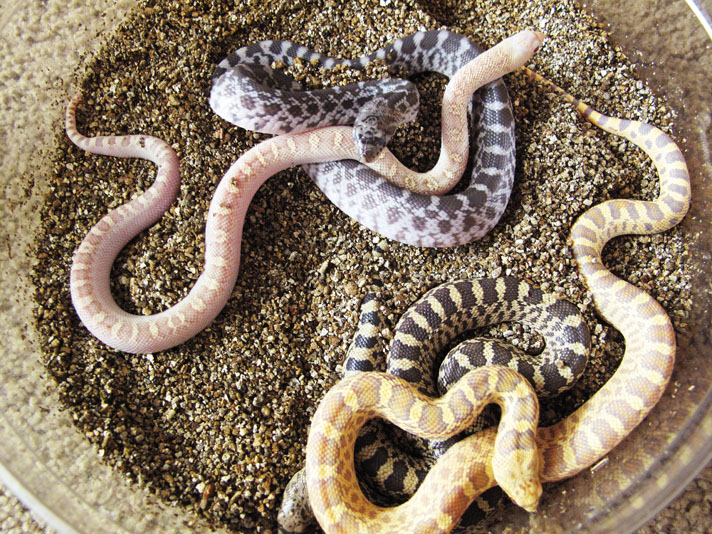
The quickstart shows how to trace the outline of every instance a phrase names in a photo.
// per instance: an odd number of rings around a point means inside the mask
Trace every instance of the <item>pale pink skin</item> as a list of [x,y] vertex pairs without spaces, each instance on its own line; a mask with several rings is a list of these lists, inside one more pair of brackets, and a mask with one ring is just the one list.
[[[107,345],[126,352],[147,353],[161,351],[178,345],[191,338],[212,322],[229,298],[239,271],[242,230],[247,209],[255,192],[271,176],[293,165],[358,158],[351,126],[330,127],[308,132],[273,137],[250,149],[228,169],[215,191],[207,216],[204,270],[187,296],[172,307],[162,312],[149,316],[128,314],[115,303],[110,291],[110,271],[117,254],[135,236],[158,220],[171,204],[178,192],[180,179],[179,162],[173,149],[161,139],[143,135],[85,137],[76,129],[75,110],[81,98],[78,94],[68,105],[66,113],[66,133],[75,145],[89,152],[110,156],[143,158],[154,162],[158,168],[155,182],[145,193],[107,214],[91,229],[74,254],[70,277],[70,289],[73,303],[79,317],[90,332]],[[425,176],[410,172],[388,152],[370,164],[388,179],[410,187],[418,183],[434,183],[432,176],[444,177],[452,183],[440,192],[445,192],[458,181],[466,165],[467,143],[466,102],[475,89],[519,67],[536,51],[544,36],[537,32],[525,31],[507,39],[469,63],[447,84],[452,100],[463,100],[462,109],[443,110],[443,120],[453,121],[443,128],[443,149],[438,165]],[[446,138],[458,128],[465,131],[464,144]]]

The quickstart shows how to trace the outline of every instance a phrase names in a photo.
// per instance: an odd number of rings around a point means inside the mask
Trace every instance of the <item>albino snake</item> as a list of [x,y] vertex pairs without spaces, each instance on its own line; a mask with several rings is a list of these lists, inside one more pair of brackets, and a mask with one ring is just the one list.
[[[506,208],[513,185],[515,161],[514,119],[506,87],[501,79],[486,83],[505,73],[511,60],[496,54],[497,47],[475,61],[481,50],[467,38],[443,29],[408,35],[367,56],[351,60],[334,59],[287,41],[263,41],[239,49],[220,62],[213,76],[210,103],[216,114],[245,129],[275,134],[294,133],[330,125],[352,124],[358,158],[303,165],[306,171],[329,199],[342,210],[368,228],[399,241],[418,246],[454,246],[482,237],[497,223]],[[432,169],[424,173],[415,172],[402,165],[388,149],[381,150],[398,125],[416,116],[419,95],[412,83],[398,79],[381,79],[311,91],[303,91],[272,65],[288,65],[298,61],[332,69],[345,66],[360,69],[374,61],[384,61],[389,69],[405,70],[407,75],[433,70],[451,78],[442,98],[441,145],[438,161]],[[472,174],[464,190],[457,194],[440,196],[452,188],[464,172],[468,153],[468,109],[471,113]],[[529,55],[528,45],[521,50]]]
[[[109,279],[112,264],[119,251],[136,235],[159,219],[176,196],[179,185],[179,164],[174,151],[164,140],[145,135],[84,137],[77,129],[75,114],[81,95],[77,95],[67,106],[65,126],[68,137],[79,147],[89,152],[111,156],[144,158],[153,161],[158,167],[155,183],[143,194],[107,214],[91,229],[74,254],[70,277],[72,302],[82,322],[96,337],[111,347],[128,352],[145,353],[164,350],[186,341],[202,330],[217,316],[229,297],[239,271],[241,240],[246,211],[255,192],[269,177],[292,165],[358,158],[351,127],[335,126],[307,132],[277,136],[262,142],[245,153],[225,173],[212,198],[206,224],[204,270],[187,296],[168,310],[149,316],[132,315],[121,309],[111,296]],[[476,58],[462,68],[452,90],[465,92],[464,82],[485,83],[519,67],[537,50],[543,36],[536,32],[526,31],[509,38]],[[386,236],[394,214],[377,206],[385,224],[377,229]],[[439,223],[440,230],[451,236],[454,225]],[[456,218],[452,211],[442,211],[439,216]],[[437,208],[437,203],[429,203],[426,214]],[[475,238],[466,232],[461,238],[466,241]],[[371,195],[367,200],[378,203],[378,195]],[[345,196],[351,185],[342,182]],[[404,206],[412,215],[413,207]],[[466,124],[465,109],[461,120]]]

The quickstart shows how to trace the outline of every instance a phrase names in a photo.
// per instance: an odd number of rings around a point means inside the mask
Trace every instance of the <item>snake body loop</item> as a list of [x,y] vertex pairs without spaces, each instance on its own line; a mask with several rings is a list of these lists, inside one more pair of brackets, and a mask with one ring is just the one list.
[[[175,346],[191,338],[211,322],[224,306],[234,285],[239,269],[241,239],[246,211],[254,194],[264,181],[283,169],[296,165],[357,158],[352,127],[336,126],[271,138],[250,149],[233,164],[220,181],[210,204],[205,231],[205,266],[195,285],[184,299],[163,312],[148,316],[132,315],[120,309],[111,296],[109,280],[111,265],[121,248],[132,238],[161,217],[177,193],[179,182],[178,160],[170,146],[162,140],[145,135],[86,137],[77,130],[75,114],[79,99],[79,94],[67,106],[65,129],[71,141],[86,151],[113,156],[146,158],[158,164],[157,180],[144,194],[110,212],[91,229],[74,254],[70,280],[70,288],[74,307],[85,326],[99,339],[112,347],[128,352],[156,352]],[[473,229],[480,224],[467,214],[466,201],[458,201],[446,209],[427,196],[427,206],[418,207],[411,204],[412,197],[403,190],[395,193],[383,182],[373,190],[358,183],[334,180],[332,185],[345,198],[359,197],[365,207],[363,212],[357,208],[345,211],[360,220],[377,213],[377,230],[389,237],[408,237],[419,243],[433,246],[455,244],[449,239],[455,235],[465,242],[474,238]],[[534,32],[520,32],[468,63],[471,74],[478,73],[478,63],[486,68],[492,58],[499,67],[516,68],[535,52],[542,36]],[[473,219],[473,225],[460,232],[460,223]],[[488,77],[497,77],[504,73],[488,71]],[[432,216],[432,224],[421,224],[423,219]],[[472,194],[481,198],[483,192],[473,189]]]
[[[278,106],[281,119],[279,128],[270,122],[260,126],[264,132],[279,133],[284,122],[294,131],[330,122],[357,123],[359,109],[353,109],[352,102],[366,103],[381,86],[366,82],[369,91],[363,95],[363,84],[325,89],[323,94],[329,95],[316,102],[310,92],[293,92],[289,106],[279,106],[283,93],[271,94],[277,89],[265,88],[253,92],[248,88],[267,76],[260,73],[274,62],[290,63],[296,56],[308,62],[317,61],[329,69],[340,63],[360,68],[377,58],[409,72],[436,71],[450,77],[443,99],[441,124],[442,140],[438,163],[427,173],[417,173],[403,166],[387,148],[365,166],[357,153],[347,160],[305,165],[306,170],[329,199],[343,211],[370,229],[394,239],[411,245],[441,247],[460,245],[482,237],[494,227],[506,208],[513,184],[515,157],[514,121],[507,91],[499,77],[524,62],[537,48],[543,38],[539,32],[522,32],[515,38],[527,41],[510,50],[498,45],[484,53],[468,39],[448,31],[415,32],[370,55],[354,60],[335,60],[286,42],[267,41],[240,49],[221,63],[215,75],[211,103],[216,112],[231,122],[248,128],[255,125],[252,121],[243,122],[241,117],[268,114]],[[473,149],[473,170],[468,186],[459,194],[440,196],[455,185],[465,171],[469,143]],[[472,143],[468,138],[467,112],[472,111]],[[245,111],[244,99],[254,106]]]
[[[458,442],[443,455],[436,465],[448,466],[447,476],[440,470],[430,472],[414,497],[406,503],[395,508],[382,508],[373,504],[359,491],[354,466],[354,445],[359,428],[371,417],[382,417],[425,439],[453,436],[474,422],[483,406],[494,401],[502,407],[502,416],[497,437],[493,440],[494,458],[489,467],[491,474],[519,505],[534,510],[542,490],[538,475],[540,459],[535,439],[538,416],[538,402],[532,388],[521,375],[505,367],[482,367],[467,374],[443,397],[435,399],[421,395],[407,382],[387,374],[366,372],[344,379],[332,389],[315,414],[307,445],[306,475],[309,495],[320,524],[338,532],[449,532],[472,500],[471,492],[483,482],[478,476],[472,478],[468,466],[474,462],[480,469],[480,455],[474,454],[469,445],[471,438]],[[359,514],[348,514],[349,506],[359,508]],[[432,514],[422,514],[429,509],[438,511]]]
[[[688,210],[690,199],[689,175],[682,153],[670,137],[655,127],[636,121],[618,119],[602,115],[530,70],[524,69],[531,77],[561,93],[589,121],[607,131],[624,137],[640,147],[651,157],[660,177],[660,194],[654,201],[612,200],[593,207],[580,216],[571,230],[571,242],[580,273],[591,292],[600,314],[624,335],[625,351],[619,368],[600,390],[569,416],[556,424],[538,429],[536,439],[542,462],[538,476],[541,482],[554,482],[575,475],[604,456],[644,419],[663,393],[672,372],[676,346],[674,328],[662,307],[648,294],[615,276],[601,262],[601,252],[605,244],[615,236],[634,233],[649,234],[664,231],[679,223]],[[492,466],[499,462],[500,449],[496,441],[501,439],[502,430],[486,429],[458,443],[439,459],[425,479],[446,483],[441,494],[430,493],[434,488],[423,485],[407,503],[393,508],[382,508],[368,502],[350,478],[351,472],[344,474],[334,466],[342,467],[345,458],[343,437],[351,448],[354,427],[339,427],[331,415],[334,406],[348,405],[347,412],[361,406],[350,381],[344,386],[338,385],[322,399],[309,437],[306,475],[309,498],[320,525],[329,534],[361,531],[428,533],[450,531],[470,503],[485,490],[499,483]],[[387,374],[369,374],[370,390],[364,393],[364,404],[388,403],[392,412],[409,412],[412,404],[409,399],[402,401],[391,394],[390,379]],[[450,405],[447,410],[428,412],[427,425],[434,424],[433,420],[450,421],[456,408]],[[453,463],[450,452],[467,448],[467,455]],[[514,455],[521,449],[512,441],[507,451]],[[356,417],[352,424],[361,425],[364,417]],[[466,409],[471,405],[465,400],[462,406]],[[482,384],[470,384],[475,389]]]
[[[387,374],[400,378],[421,395],[432,399],[438,395],[432,372],[440,362],[439,354],[455,337],[474,328],[505,322],[516,322],[529,327],[543,337],[545,348],[539,354],[530,355],[498,340],[483,338],[466,340],[450,350],[440,366],[439,379],[448,390],[466,373],[483,366],[506,366],[522,375],[541,396],[555,395],[574,384],[585,368],[590,342],[589,332],[576,306],[513,276],[494,279],[459,280],[443,284],[429,291],[407,310],[397,323],[387,354]],[[380,422],[368,422],[361,430],[356,441],[355,466],[361,482],[371,498],[390,504],[409,498],[422,483],[436,458],[443,455],[453,444],[452,440],[430,439],[423,453],[414,453],[412,443],[397,436]],[[377,337],[380,326],[378,303],[370,293],[364,299],[358,328],[344,363],[344,378],[378,369],[382,355],[377,351]],[[282,533],[304,532],[314,517],[306,495],[304,474],[300,471],[286,488],[278,518]],[[480,503],[483,510],[490,505]]]

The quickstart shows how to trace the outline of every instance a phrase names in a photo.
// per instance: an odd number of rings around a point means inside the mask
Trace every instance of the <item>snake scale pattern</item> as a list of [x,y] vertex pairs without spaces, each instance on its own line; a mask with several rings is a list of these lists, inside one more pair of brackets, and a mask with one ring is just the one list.
[[[388,149],[382,150],[388,135],[376,136],[380,141],[370,152],[378,151],[378,157],[364,165],[360,153],[349,159],[304,165],[305,169],[328,198],[343,211],[367,227],[390,238],[413,245],[441,247],[463,244],[482,237],[497,223],[507,205],[513,183],[515,159],[514,121],[507,91],[499,77],[527,58],[512,59],[513,51],[497,52],[503,43],[481,55],[481,49],[466,38],[448,31],[415,32],[370,55],[353,60],[339,60],[321,55],[290,42],[268,41],[247,46],[236,51],[220,63],[215,73],[210,103],[216,113],[230,122],[246,128],[268,133],[299,132],[326,125],[352,124],[357,146],[370,145],[358,141],[359,135],[373,119],[380,119],[378,127],[392,133],[398,123],[413,117],[415,113],[403,111],[385,125],[383,119],[393,115],[385,110],[400,103],[387,100],[381,106],[380,97],[392,96],[385,91],[398,84],[392,98],[410,104],[412,91],[402,88],[403,80],[372,81],[314,91],[277,90],[273,85],[291,87],[273,80],[279,72],[270,68],[274,63],[290,64],[297,58],[333,69],[338,64],[361,69],[373,61],[380,60],[409,74],[426,71],[435,71],[450,77],[442,103],[442,143],[438,163],[427,173],[417,173],[402,165]],[[465,170],[469,143],[467,117],[468,110],[472,118],[473,171],[467,188],[459,194],[440,196],[455,185]],[[527,57],[534,53],[544,36],[536,32],[523,32],[513,38],[529,41],[516,46]]]
[[[524,509],[535,510],[543,483],[561,480],[583,470],[611,450],[647,415],[662,393],[673,368],[676,335],[665,312],[649,295],[613,275],[601,262],[601,250],[612,237],[625,234],[650,234],[670,229],[684,217],[690,201],[689,177],[682,153],[668,136],[651,125],[604,116],[526,68],[526,73],[564,95],[588,121],[639,146],[653,159],[660,177],[660,195],[655,201],[611,200],[590,209],[579,218],[570,232],[574,254],[600,314],[623,333],[627,346],[620,367],[602,389],[566,419],[552,426],[537,429],[538,410],[535,391],[519,373],[498,365],[469,371],[438,400],[423,392],[410,381],[390,373],[359,371],[343,379],[320,403],[309,436],[305,477],[309,500],[319,523],[328,532],[450,532],[470,504],[484,491],[498,483]],[[507,155],[496,149],[512,141],[503,151],[513,153],[511,110],[504,94],[491,106],[482,95],[474,99],[472,118],[476,147],[496,157],[492,166],[477,163],[484,156],[475,152],[475,175],[464,193],[442,197],[409,193],[405,187],[436,193],[448,191],[464,167],[462,151],[452,151],[444,138],[437,176],[409,174],[386,150],[374,154],[387,140],[394,125],[411,117],[414,99],[407,84],[395,85],[394,113],[384,113],[376,99],[368,114],[353,119],[355,127],[337,126],[286,134],[267,140],[245,153],[226,173],[213,198],[207,221],[205,269],[189,296],[165,312],[148,317],[132,316],[119,309],[110,295],[108,278],[115,255],[133,236],[160,218],[178,192],[178,158],[166,142],[146,135],[85,137],[76,128],[77,97],[67,106],[66,131],[73,143],[92,153],[149,159],[158,165],[157,182],[142,195],[108,214],[91,230],[75,254],[71,278],[72,299],[83,322],[97,337],[114,347],[133,352],[154,352],[179,344],[205,327],[224,306],[239,270],[240,242],[246,208],[260,184],[278,171],[292,165],[304,165],[332,201],[371,229],[407,243],[430,246],[452,246],[480,237],[495,224],[508,200],[498,190]],[[360,490],[354,468],[354,445],[360,428],[373,416],[382,416],[424,439],[439,441],[458,434],[470,425],[483,405],[494,401],[503,407],[499,429],[488,428],[454,443],[439,457],[412,498],[399,506],[384,509],[368,501]],[[522,65],[538,47],[542,36],[535,32],[523,32],[464,64],[448,85],[457,106],[450,117],[461,122],[452,130],[466,131],[467,102],[473,90]],[[441,33],[414,38],[421,51],[440,48],[451,39]],[[480,143],[486,117],[495,117],[495,135]],[[261,83],[280,85],[279,75],[260,76],[254,69],[247,73]],[[423,370],[406,357],[395,366],[419,376]],[[440,326],[425,321],[417,326],[437,338]],[[360,175],[361,191],[347,184],[354,174]],[[408,54],[407,38],[392,51]],[[497,200],[482,212],[488,195]],[[377,212],[377,221],[367,215],[368,209]],[[384,208],[384,201],[395,202],[394,208]]]
[[[91,153],[122,157],[137,157],[153,161],[158,167],[155,183],[142,194],[104,216],[89,232],[74,254],[70,277],[72,302],[83,324],[100,340],[111,347],[128,352],[149,353],[164,350],[184,342],[205,328],[220,312],[230,295],[239,271],[242,232],[247,209],[254,194],[265,181],[278,172],[294,165],[359,159],[352,126],[335,126],[276,136],[258,144],[241,156],[227,171],[219,183],[211,201],[206,223],[204,270],[187,296],[168,310],[149,316],[131,315],[117,305],[109,291],[111,266],[119,251],[135,236],[160,218],[177,194],[180,180],[179,164],[174,151],[165,141],[146,135],[85,137],[77,128],[75,115],[81,96],[77,95],[67,106],[64,128],[70,140],[79,147]],[[448,197],[416,196],[379,178],[374,182],[367,178],[355,185],[341,171],[318,183],[338,206],[365,225],[389,237],[426,246],[450,246],[481,237],[496,223],[507,202],[511,185],[511,176],[507,176],[501,190],[498,178],[491,181],[487,169],[482,168],[483,183],[471,185],[465,193]],[[512,36],[468,62],[448,85],[458,106],[448,112],[458,123],[461,131],[467,132],[467,103],[475,89],[524,64],[538,48],[543,36],[539,32],[525,31]],[[494,117],[501,129],[490,123],[486,147],[502,142],[513,160],[513,123],[506,93],[494,91],[480,115]],[[466,151],[460,150],[451,156],[449,150],[444,150],[446,163],[459,158],[460,163],[453,168],[464,168]],[[483,165],[495,165],[495,174],[500,177],[505,165],[496,154],[491,162],[483,156]],[[380,165],[387,161],[379,156],[371,165]],[[389,167],[384,172],[399,173]],[[481,148],[485,153],[495,148]],[[430,42],[423,37],[421,44]]]
[[[654,163],[660,178],[660,194],[654,201],[616,199],[594,206],[580,216],[571,229],[570,239],[581,276],[591,292],[598,312],[624,335],[625,351],[619,367],[605,385],[571,415],[551,426],[536,429],[535,415],[525,400],[533,393],[519,389],[512,400],[522,412],[504,414],[499,429],[488,428],[456,443],[435,464],[414,496],[408,502],[392,508],[382,508],[368,501],[359,489],[354,468],[354,443],[360,426],[371,416],[381,416],[417,434],[439,439],[457,432],[470,422],[462,413],[480,408],[480,401],[489,402],[490,388],[503,388],[507,393],[518,387],[508,381],[511,370],[494,367],[479,381],[471,371],[440,400],[423,396],[411,384],[385,373],[365,372],[341,381],[324,397],[313,419],[307,446],[306,475],[309,500],[320,525],[328,533],[380,532],[450,533],[471,502],[485,490],[497,484],[527,510],[535,509],[541,490],[539,483],[554,482],[574,475],[603,457],[643,420],[661,396],[672,373],[676,348],[675,331],[664,309],[648,294],[612,274],[603,264],[600,255],[605,244],[615,236],[630,234],[654,234],[674,227],[686,215],[690,201],[690,179],[682,152],[668,135],[647,123],[605,116],[527,68],[527,75],[563,95],[589,122],[611,133],[624,137],[644,150]],[[521,438],[533,432],[538,453],[530,455],[531,444]],[[503,463],[523,469],[515,475],[500,472]],[[514,417],[516,430],[511,429],[505,415]],[[513,438],[509,445],[502,444],[503,434]],[[444,434],[431,435],[436,428]]]
[[[577,307],[514,277],[503,277],[495,279],[462,280],[443,284],[428,292],[403,314],[394,330],[394,336],[388,347],[386,372],[410,384],[423,396],[434,397],[447,392],[466,372],[485,366],[507,366],[522,375],[540,396],[553,396],[572,386],[584,371],[590,345],[589,332]],[[412,455],[410,442],[394,445],[394,439],[380,422],[369,422],[362,428],[356,441],[355,468],[372,497],[385,502],[410,498],[423,481],[435,459],[445,453],[453,443],[431,439],[425,454]],[[376,370],[382,357],[376,350],[378,333],[381,328],[377,302],[371,293],[364,298],[359,326],[344,363],[344,377]],[[443,360],[438,373],[433,372],[439,363],[438,354],[459,335],[476,328],[502,322],[515,322],[528,326],[543,338],[545,347],[540,354],[530,355],[498,340],[479,338],[466,340],[451,349]],[[299,472],[288,485],[278,519],[282,533],[304,532],[314,518],[306,494],[304,473]],[[436,373],[439,379],[437,387],[433,378]],[[481,502],[480,508],[487,509],[489,505]],[[473,511],[475,517],[483,515]]]

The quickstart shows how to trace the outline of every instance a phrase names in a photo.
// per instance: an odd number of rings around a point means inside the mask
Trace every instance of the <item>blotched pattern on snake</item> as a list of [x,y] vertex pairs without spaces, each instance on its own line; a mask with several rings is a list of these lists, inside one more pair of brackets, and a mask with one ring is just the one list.
[[[476,401],[490,393],[484,386],[504,387],[506,392],[518,387],[499,379],[496,371],[480,380],[470,373],[463,378],[468,381],[438,401],[422,397],[409,385],[385,374],[365,373],[343,380],[326,395],[315,414],[307,445],[306,476],[310,503],[322,528],[329,533],[380,532],[449,533],[472,501],[485,490],[497,483],[526,509],[535,509],[541,488],[538,483],[558,481],[578,473],[604,456],[643,420],[661,396],[671,375],[676,347],[675,332],[665,311],[651,296],[612,274],[600,261],[603,246],[615,236],[629,234],[651,234],[667,230],[681,221],[690,207],[690,180],[682,153],[670,137],[650,124],[604,116],[526,68],[531,78],[543,82],[565,96],[587,120],[605,130],[630,140],[649,154],[660,176],[660,194],[654,201],[611,199],[584,212],[571,229],[572,248],[581,274],[601,315],[624,335],[626,349],[619,367],[607,383],[577,410],[557,424],[535,430],[530,425],[534,413],[528,407],[518,417],[518,429],[537,434],[533,444],[507,426],[485,430],[461,440],[436,462],[418,491],[408,502],[393,508],[382,508],[368,501],[359,490],[353,466],[354,444],[359,426],[374,415],[384,415],[413,431],[426,433],[436,427],[451,434],[453,425],[465,424],[463,412],[474,409]],[[521,469],[514,477],[501,471],[503,463]],[[521,403],[528,403],[529,394],[522,391]],[[506,447],[502,442],[505,435],[514,438]]]
[[[129,352],[156,352],[175,346],[191,338],[211,322],[224,306],[232,290],[239,270],[241,239],[246,211],[253,196],[262,183],[281,170],[294,165],[358,158],[352,127],[336,126],[310,131],[277,136],[255,146],[238,159],[224,175],[213,196],[207,218],[205,234],[205,267],[195,285],[184,299],[163,312],[148,316],[132,315],[121,309],[111,296],[109,279],[112,264],[119,251],[137,234],[158,220],[178,193],[180,176],[178,160],[172,148],[161,139],[145,135],[87,137],[78,132],[75,115],[80,98],[78,94],[66,108],[66,133],[78,147],[93,153],[115,156],[144,158],[156,163],[158,168],[155,182],[146,192],[104,216],[89,232],[74,254],[70,283],[73,304],[84,325],[99,339],[112,347]],[[377,213],[380,221],[376,230],[395,238],[407,228],[421,245],[442,246],[468,241],[478,236],[471,231],[480,223],[468,214],[463,217],[473,223],[465,228],[457,222],[465,205],[464,199],[443,206],[429,197],[422,197],[420,208],[409,200],[413,198],[404,191],[392,195],[385,181],[375,189],[355,191],[352,183],[334,180],[332,184],[343,198],[360,198],[365,212],[345,210],[357,219]],[[525,31],[507,39],[468,63],[459,72],[452,90],[461,91],[468,82],[484,83],[522,65],[539,46],[541,34]],[[421,224],[428,217],[437,222],[433,226]],[[411,221],[403,227],[404,216]],[[464,110],[462,120],[467,127]]]
[[[311,164],[303,166],[320,188],[334,204],[365,226],[392,239],[418,246],[454,246],[480,238],[492,229],[504,212],[513,186],[515,159],[514,122],[509,98],[503,82],[495,79],[509,70],[493,53],[490,60],[473,62],[482,50],[466,38],[445,30],[416,33],[398,40],[370,55],[353,60],[336,60],[286,41],[265,41],[239,49],[222,61],[215,73],[210,103],[218,115],[239,126],[268,133],[296,132],[329,125],[353,124],[359,154],[349,160]],[[307,62],[315,61],[327,69],[341,64],[361,69],[373,60],[383,60],[391,67],[404,69],[409,74],[425,71],[436,71],[450,77],[442,102],[442,142],[438,163],[427,173],[417,173],[402,165],[388,149],[381,150],[398,125],[414,117],[417,106],[417,92],[411,83],[400,80],[378,80],[315,91],[296,91],[280,72],[269,67],[276,63],[288,64],[298,57]],[[440,196],[455,185],[465,170],[469,145],[467,113],[472,106],[473,170],[467,188],[459,194]],[[521,48],[525,55],[531,54],[544,36],[537,33],[532,43]],[[504,64],[520,63],[505,57]],[[481,86],[473,98],[472,93]]]
[[[445,283],[431,290],[403,314],[394,330],[394,336],[388,347],[386,372],[411,384],[421,394],[431,398],[446,392],[468,371],[484,366],[507,366],[523,375],[541,396],[557,395],[574,384],[585,368],[590,342],[589,333],[577,307],[514,277],[497,278]],[[356,442],[355,468],[370,495],[387,504],[410,497],[424,479],[435,458],[441,456],[453,443],[438,441],[427,442],[425,455],[413,453],[408,443],[395,445],[393,437],[382,423],[371,422],[363,427]],[[344,376],[377,370],[383,357],[376,352],[377,335],[381,328],[377,302],[371,293],[364,299],[359,327],[344,363]],[[541,353],[532,356],[504,342],[486,338],[468,339],[450,350],[440,366],[437,387],[433,375],[440,361],[439,354],[457,336],[472,329],[502,322],[515,322],[528,326],[543,338],[545,347]],[[301,470],[290,482],[285,493],[279,519],[281,532],[303,532],[314,519],[307,499],[304,475]],[[480,508],[484,511],[490,506],[482,501]]]

